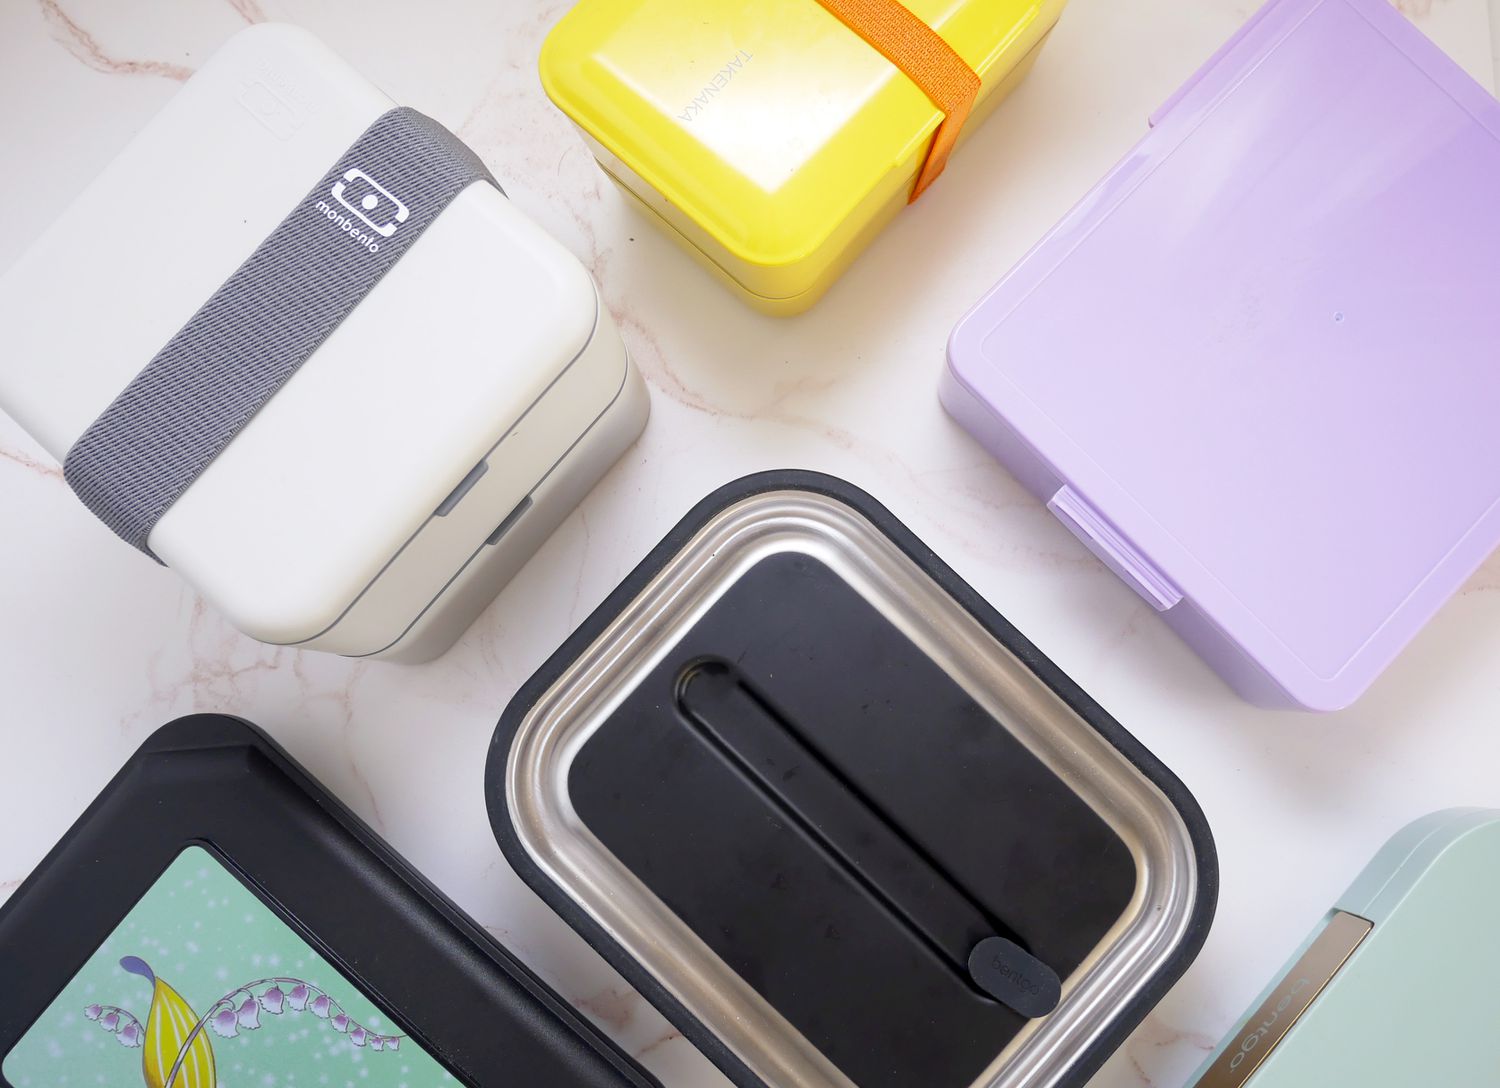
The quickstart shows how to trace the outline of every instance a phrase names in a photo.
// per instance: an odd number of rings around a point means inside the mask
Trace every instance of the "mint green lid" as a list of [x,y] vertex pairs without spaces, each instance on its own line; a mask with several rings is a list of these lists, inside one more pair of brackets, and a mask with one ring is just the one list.
[[1500,938],[1496,931],[1500,893],[1500,811],[1460,809],[1430,814],[1399,832],[1378,854],[1292,958],[1282,973],[1191,1082],[1196,1088],[1424,1088],[1428,1086],[1476,1087],[1500,1085],[1500,1003],[1495,984],[1500,974]]

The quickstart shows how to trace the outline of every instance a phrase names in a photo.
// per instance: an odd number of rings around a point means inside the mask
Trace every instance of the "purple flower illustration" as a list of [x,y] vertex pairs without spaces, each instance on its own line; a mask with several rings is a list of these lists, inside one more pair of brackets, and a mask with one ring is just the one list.
[[97,1022],[102,1028],[113,1033],[116,1039],[121,1045],[131,1048],[141,1047],[144,1040],[144,1032],[142,1026],[132,1014],[115,1006],[92,1004],[84,1008],[85,1019]]
[[[261,1013],[279,1017],[288,1007],[295,1013],[305,1011],[327,1021],[334,1030],[348,1035],[350,1045],[380,1052],[399,1050],[402,1036],[378,1034],[356,1021],[320,988],[300,978],[260,978],[229,991],[208,1007],[207,1014],[197,1021],[182,1041],[164,1083],[174,1085],[195,1043],[201,1047],[208,1042],[205,1029],[226,1040],[262,1028]],[[145,1028],[129,1011],[110,1005],[90,1004],[83,1009],[84,1016],[114,1034],[117,1041],[126,1048],[141,1048],[146,1042]],[[158,985],[147,964],[135,957],[125,957],[120,966]]]
[[258,1001],[252,996],[247,996],[239,1006],[237,1012],[237,1020],[239,1027],[245,1030],[254,1030],[260,1027],[260,1007]]
[[209,1019],[209,1025],[215,1033],[224,1038],[233,1038],[239,1034],[236,1015],[232,1005],[225,1004],[221,1006],[217,1012],[213,1013]]

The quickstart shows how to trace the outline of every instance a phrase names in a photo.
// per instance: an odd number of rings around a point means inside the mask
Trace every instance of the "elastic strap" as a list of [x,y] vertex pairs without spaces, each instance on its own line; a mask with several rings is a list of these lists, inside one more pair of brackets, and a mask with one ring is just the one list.
[[495,182],[478,157],[438,123],[413,110],[399,107],[379,117],[293,210],[73,444],[64,462],[64,477],[83,502],[118,535],[148,555],[147,539],[158,520],[346,317],[456,195],[475,181]]
[[897,0],[818,0],[823,6],[910,78],[946,115],[935,135],[910,197],[913,203],[943,171],[981,89],[981,78],[954,49],[934,30]]

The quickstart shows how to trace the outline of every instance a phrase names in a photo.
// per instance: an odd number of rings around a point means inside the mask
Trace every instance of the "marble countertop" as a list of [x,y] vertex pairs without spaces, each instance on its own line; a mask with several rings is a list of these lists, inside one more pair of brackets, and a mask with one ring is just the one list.
[[[3,0],[0,4],[0,189],[5,209],[0,266],[8,265],[224,38],[251,20],[280,19],[307,25],[390,93],[452,126],[484,156],[517,202],[567,244],[594,273],[651,387],[655,414],[644,436],[449,655],[423,668],[360,662],[261,646],[238,635],[165,570],[153,567],[90,520],[36,444],[0,415],[0,897],[14,889],[154,726],[193,710],[231,711],[259,722],[422,871],[673,1088],[717,1088],[728,1083],[518,880],[490,835],[480,784],[484,755],[500,711],[521,682],[700,496],[738,475],[768,467],[806,467],[842,475],[873,493],[1185,780],[1204,806],[1221,851],[1222,893],[1216,925],[1195,965],[1094,1080],[1099,1088],[1180,1085],[1381,842],[1414,816],[1453,805],[1499,806],[1500,556],[1491,560],[1354,710],[1322,718],[1247,707],[938,408],[934,389],[951,325],[1143,132],[1145,117],[1254,10],[1252,0],[1074,0],[1030,78],[957,157],[936,197],[908,210],[811,314],[786,321],[754,315],[701,272],[613,189],[539,87],[534,57],[567,0],[463,0],[424,7],[415,27],[406,3],[284,0]],[[1400,0],[1399,6],[1488,87],[1495,81],[1487,0]]]

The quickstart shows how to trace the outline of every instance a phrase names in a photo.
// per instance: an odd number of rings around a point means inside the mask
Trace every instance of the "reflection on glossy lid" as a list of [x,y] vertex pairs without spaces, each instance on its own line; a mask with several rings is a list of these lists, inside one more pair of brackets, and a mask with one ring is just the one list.
[[[544,47],[541,68],[548,94],[599,143],[742,259],[762,265],[787,265],[811,254],[887,174],[922,153],[943,117],[922,91],[816,1],[803,0],[584,0],[557,26]],[[1012,43],[1028,36],[1045,9],[1055,15],[1057,0],[908,0],[907,7],[935,29],[983,77]]]

